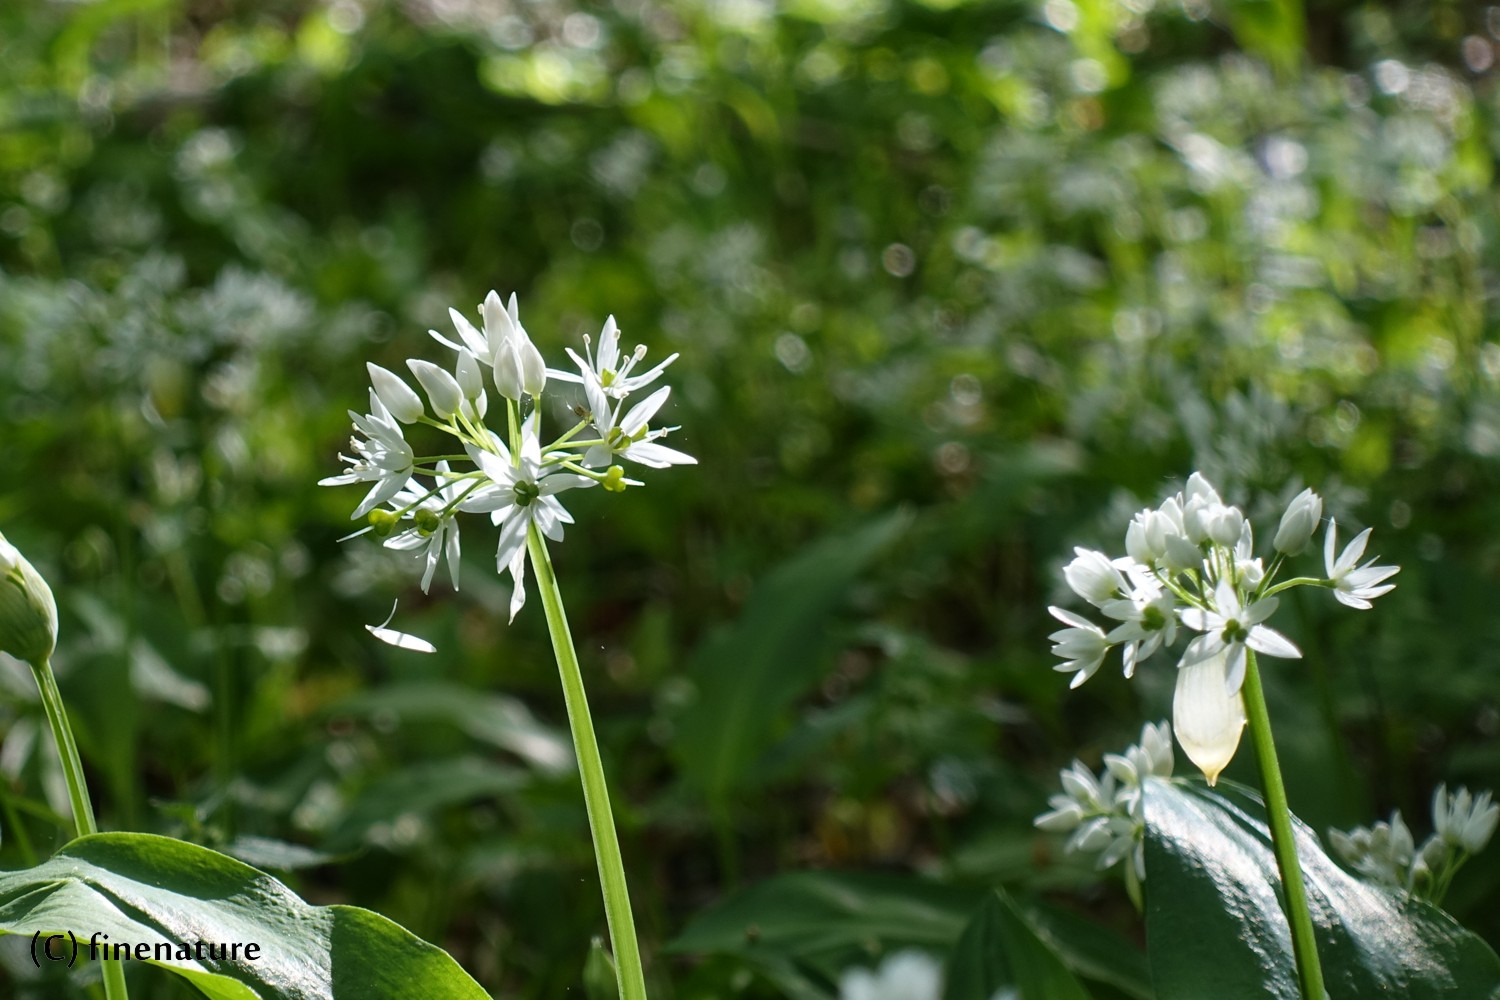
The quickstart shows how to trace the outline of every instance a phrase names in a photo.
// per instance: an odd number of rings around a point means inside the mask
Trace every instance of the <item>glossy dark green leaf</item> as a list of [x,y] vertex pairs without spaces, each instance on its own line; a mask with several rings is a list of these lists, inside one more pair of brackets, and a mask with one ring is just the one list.
[[1003,990],[1014,989],[1017,1000],[1090,1000],[1090,995],[1049,943],[1043,940],[1009,895],[997,889],[986,897],[966,927],[952,955],[947,972],[944,1000],[990,1000]]
[[[1150,781],[1145,792],[1148,956],[1160,1000],[1200,1000],[1205,997],[1264,997],[1300,1000],[1288,925],[1279,901],[1280,880],[1260,801],[1252,794],[1223,782],[1214,790],[1197,782]],[[1313,833],[1297,820],[1297,846],[1315,923],[1326,988],[1333,998],[1389,996],[1413,1000],[1490,996],[1500,982],[1500,961],[1487,944],[1438,908],[1400,892],[1380,888],[1348,875],[1326,856]]]
[[907,527],[910,518],[899,513],[880,519],[853,532],[821,541],[773,571],[756,586],[741,617],[729,630],[707,641],[695,654],[690,671],[699,691],[696,702],[680,722],[674,751],[685,779],[712,799],[723,801],[774,741],[777,722],[795,699],[819,681],[824,651],[826,619],[869,561]]
[[[78,961],[88,961],[88,940],[150,945],[153,957],[147,961],[185,977],[213,1000],[398,1000],[487,1000],[488,995],[445,953],[376,913],[351,906],[311,906],[270,876],[215,851],[173,839],[145,834],[109,833],[81,837],[35,868],[0,875],[0,932],[30,937],[37,932],[75,935],[83,948]],[[198,958],[196,943],[258,945],[256,958]],[[156,959],[156,945],[173,944],[172,956]],[[191,958],[176,950],[178,943],[189,947]]]

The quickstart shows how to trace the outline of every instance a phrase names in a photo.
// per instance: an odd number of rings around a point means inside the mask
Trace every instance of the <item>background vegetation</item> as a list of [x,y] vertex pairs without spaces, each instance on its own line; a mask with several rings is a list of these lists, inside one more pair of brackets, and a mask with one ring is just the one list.
[[[1267,680],[1294,809],[1320,831],[1403,808],[1421,837],[1434,784],[1499,785],[1500,345],[1488,305],[1497,291],[1495,12],[1478,4],[1104,0],[1017,2],[541,0],[19,0],[0,7],[0,527],[51,579],[64,615],[58,667],[106,828],[164,831],[273,869],[309,898],[374,907],[444,947],[497,995],[574,997],[602,910],[540,607],[508,626],[484,533],[469,531],[462,592],[422,598],[412,570],[363,538],[340,545],[354,492],[320,488],[365,397],[364,360],[446,359],[425,333],[493,288],[518,291],[528,330],[553,359],[611,314],[657,358],[675,350],[672,441],[701,459],[624,496],[581,494],[558,560],[621,813],[625,854],[659,997],[828,996],[840,969],[912,942],[943,952],[963,923],[921,928],[880,891],[971,906],[984,886],[1003,885],[1139,935],[1127,898],[1030,827],[1060,766],[1120,748],[1169,709],[1172,671],[1158,662],[1129,684],[1112,668],[1070,695],[1048,654],[1046,604],[1067,602],[1058,570],[1076,543],[1118,550],[1127,518],[1199,467],[1265,525],[1304,484],[1321,490],[1342,527],[1376,526],[1374,551],[1403,567],[1397,592],[1363,615],[1300,599],[1290,631],[1307,659],[1273,664]],[[708,906],[779,871],[883,872],[854,916],[887,915],[787,967],[681,934]],[[59,846],[60,781],[28,676],[0,662],[0,863],[20,868]],[[1500,941],[1500,863],[1480,857],[1450,895],[1449,908],[1493,943]],[[380,647],[364,631],[399,594],[402,627],[438,642],[431,658]],[[0,975],[17,997],[59,995],[10,945]],[[754,935],[808,907],[769,895],[742,925]],[[145,973],[132,996],[186,996],[186,986]]]

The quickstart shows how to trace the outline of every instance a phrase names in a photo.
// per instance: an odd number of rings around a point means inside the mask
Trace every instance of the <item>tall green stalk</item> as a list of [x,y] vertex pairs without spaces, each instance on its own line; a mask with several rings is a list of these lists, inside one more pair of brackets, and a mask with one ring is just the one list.
[[1325,1000],[1326,994],[1305,887],[1296,851],[1290,811],[1272,735],[1269,717],[1255,653],[1246,649],[1247,663],[1243,691],[1248,724],[1261,775],[1273,848],[1282,878],[1284,898],[1303,1000]]
[[644,975],[622,859],[601,758],[591,719],[580,669],[553,566],[544,540],[534,523],[528,528],[528,548],[536,575],[562,683],[573,742],[579,766],[588,818],[599,872],[621,1000],[647,1000]]
[[[87,788],[79,754],[49,659],[43,658],[31,664],[45,713],[59,751],[73,816],[75,838],[97,833],[98,827]],[[102,960],[101,971],[107,1000],[128,1000],[122,964],[117,961]]]

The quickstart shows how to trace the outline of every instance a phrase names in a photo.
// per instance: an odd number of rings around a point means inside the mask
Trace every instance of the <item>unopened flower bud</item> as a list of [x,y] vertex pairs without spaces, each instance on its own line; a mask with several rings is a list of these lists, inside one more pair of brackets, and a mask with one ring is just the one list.
[[407,362],[408,366],[427,393],[434,413],[442,419],[449,419],[458,411],[463,399],[462,390],[456,378],[445,370],[429,362],[417,359],[412,359]]
[[1322,508],[1322,499],[1310,489],[1305,489],[1292,500],[1282,518],[1273,540],[1274,550],[1289,555],[1297,555],[1306,548],[1321,518]]
[[517,345],[513,340],[503,340],[495,346],[494,378],[497,390],[504,397],[511,400],[519,400],[524,392],[522,363]]
[[394,512],[381,508],[370,511],[368,518],[373,533],[379,537],[389,537],[400,519]]
[[420,398],[408,385],[393,373],[377,365],[367,362],[367,367],[372,387],[380,400],[395,418],[402,423],[415,423],[423,414],[423,407]]
[[36,666],[50,658],[56,642],[57,616],[55,601],[49,586],[24,556],[0,534],[0,650]]

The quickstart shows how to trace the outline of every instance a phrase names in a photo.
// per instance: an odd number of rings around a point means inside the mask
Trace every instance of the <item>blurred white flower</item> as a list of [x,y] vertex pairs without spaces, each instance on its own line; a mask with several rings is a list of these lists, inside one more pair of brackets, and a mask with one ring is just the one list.
[[1099,853],[1097,867],[1103,871],[1127,857],[1132,857],[1131,877],[1139,881],[1145,878],[1143,852],[1144,822],[1141,792],[1142,783],[1149,777],[1170,778],[1173,766],[1170,728],[1165,722],[1143,726],[1140,741],[1120,754],[1106,754],[1104,771],[1097,777],[1078,760],[1058,774],[1063,791],[1048,798],[1049,810],[1035,818],[1034,826],[1047,832],[1072,833],[1065,845],[1066,852]]
[[1477,853],[1485,847],[1493,835],[1500,817],[1500,805],[1492,802],[1492,792],[1486,791],[1477,796],[1472,796],[1467,789],[1462,787],[1450,795],[1444,785],[1440,785],[1433,798],[1433,817],[1436,834],[1444,841],[1471,854]]
[[905,950],[886,956],[877,970],[859,969],[846,970],[840,978],[839,1000],[940,1000],[942,989],[942,963],[923,951]]

